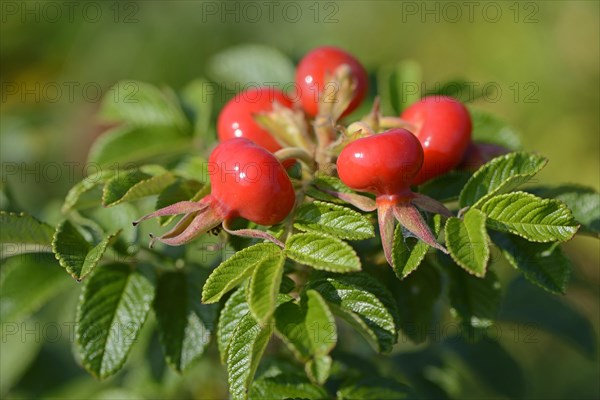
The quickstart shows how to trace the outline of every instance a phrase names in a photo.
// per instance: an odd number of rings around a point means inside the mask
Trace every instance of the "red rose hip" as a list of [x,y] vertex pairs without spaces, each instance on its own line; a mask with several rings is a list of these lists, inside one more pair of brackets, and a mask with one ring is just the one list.
[[418,138],[423,146],[424,160],[421,170],[412,183],[417,185],[437,176],[447,173],[460,164],[471,141],[471,135],[472,125],[469,113],[465,106],[457,100],[446,96],[428,96],[408,107],[401,115],[402,119],[415,127],[413,132]]
[[392,251],[395,219],[417,237],[432,246],[446,252],[445,248],[439,244],[420,214],[415,205],[427,210],[447,215],[452,215],[443,205],[426,196],[411,192],[410,185],[419,172],[424,158],[423,149],[418,139],[406,129],[397,128],[379,134],[375,134],[358,139],[347,145],[341,152],[337,160],[337,169],[340,180],[352,189],[376,194],[376,202],[359,195],[343,193],[330,193],[366,211],[377,210],[379,227],[385,257],[389,264],[393,266]]
[[217,129],[219,140],[223,142],[230,139],[243,137],[250,140],[263,147],[271,152],[275,152],[282,147],[269,132],[258,125],[254,118],[255,114],[272,111],[274,102],[289,108],[293,104],[282,91],[269,87],[262,87],[241,92],[231,99],[223,108],[219,115],[217,123]]
[[302,105],[303,108],[308,115],[313,117],[317,115],[319,111],[319,98],[323,93],[328,83],[326,80],[328,76],[331,78],[339,67],[343,65],[349,66],[352,79],[356,85],[352,98],[347,108],[343,111],[342,116],[348,115],[358,107],[366,95],[368,84],[368,78],[365,69],[355,57],[343,50],[335,47],[328,46],[324,46],[315,49],[305,55],[297,67],[295,81],[299,91]]
[[159,237],[153,237],[153,241],[157,240],[169,245],[178,245],[185,244],[199,235],[223,224],[226,231],[235,235],[267,239],[283,247],[281,242],[265,232],[259,230],[247,229],[233,231],[228,228],[229,222],[239,216],[261,225],[272,225],[282,222],[291,211],[295,202],[295,192],[285,169],[272,153],[245,138],[235,138],[219,144],[213,151],[209,159],[208,169],[211,183],[211,193],[198,202],[184,201],[163,208],[141,218],[134,225],[146,219],[166,215],[186,214],[170,231]]

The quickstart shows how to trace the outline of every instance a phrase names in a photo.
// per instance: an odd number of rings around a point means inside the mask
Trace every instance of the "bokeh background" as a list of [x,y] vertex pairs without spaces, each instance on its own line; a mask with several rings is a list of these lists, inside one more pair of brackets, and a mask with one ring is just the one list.
[[[1,72],[0,155],[3,166],[0,207],[25,211],[54,223],[60,218],[57,211],[68,189],[81,177],[88,148],[101,129],[95,116],[101,97],[117,80],[134,79],[179,89],[193,79],[206,75],[210,57],[227,47],[248,43],[270,45],[296,60],[316,45],[339,45],[357,56],[371,73],[382,65],[412,58],[422,65],[427,89],[448,79],[463,78],[474,83],[476,92],[488,81],[499,89],[495,96],[484,96],[475,104],[502,117],[523,133],[524,148],[547,156],[551,162],[538,177],[540,183],[576,183],[600,189],[599,44],[600,3],[595,1],[479,2],[346,1],[336,2],[251,2],[151,1],[61,2],[5,1],[1,2],[0,55]],[[101,398],[158,397],[188,393],[207,399],[225,396],[224,371],[207,357],[184,379],[147,360],[158,355],[132,354],[130,362],[138,366],[106,382],[96,382],[76,364],[64,326],[61,335],[41,331],[39,323],[72,321],[78,290],[76,286],[28,320],[25,338],[1,339],[1,395],[10,398],[43,396],[56,398],[97,396]],[[529,392],[533,398],[598,398],[600,372],[596,354],[585,356],[540,331],[531,344],[505,337],[501,340],[527,371]],[[595,238],[575,238],[566,248],[576,264],[575,280],[582,283],[571,288],[565,299],[589,318],[599,332],[600,246]],[[457,373],[463,384],[458,393],[464,398],[487,394],[473,378]],[[147,334],[142,340],[155,341],[156,337]],[[5,168],[17,164],[19,172]],[[71,177],[69,163],[76,163]]]

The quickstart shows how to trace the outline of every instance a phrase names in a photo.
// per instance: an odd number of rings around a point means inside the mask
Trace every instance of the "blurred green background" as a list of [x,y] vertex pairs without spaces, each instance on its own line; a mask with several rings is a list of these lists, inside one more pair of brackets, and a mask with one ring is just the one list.
[[[524,148],[547,156],[551,162],[539,176],[539,183],[576,183],[600,189],[599,1],[493,2],[417,2],[383,1],[219,3],[194,1],[100,2],[2,2],[0,39],[1,90],[0,154],[3,165],[0,207],[22,210],[55,223],[59,218],[57,209],[69,188],[83,175],[86,152],[101,128],[94,116],[102,96],[117,80],[134,79],[179,88],[195,78],[206,75],[207,61],[217,52],[231,46],[247,43],[271,45],[296,60],[311,48],[325,44],[341,46],[357,56],[372,73],[382,65],[410,58],[422,64],[427,90],[448,79],[461,78],[474,82],[476,93],[487,82],[493,82],[498,91],[495,96],[485,96],[475,104],[502,117],[523,133]],[[217,398],[225,396],[224,371],[206,358],[183,380],[170,372],[162,383],[152,377],[164,375],[150,366],[138,368],[99,384],[81,370],[72,356],[67,334],[52,342],[34,326],[25,340],[2,341],[1,394],[14,385],[8,398],[41,396],[77,398],[91,396],[125,398],[139,392],[150,398],[190,392],[201,398]],[[537,398],[598,398],[600,371],[597,358],[584,356],[541,332],[534,343],[525,343],[506,337],[502,341],[528,372],[531,396]],[[577,266],[575,281],[586,283],[571,288],[565,299],[591,319],[597,333],[599,329],[600,246],[594,238],[576,238],[566,247]],[[27,324],[72,320],[78,289],[71,284],[71,291],[45,307]],[[462,398],[483,396],[472,378],[461,377],[465,386],[460,393]],[[33,173],[13,172],[14,164]],[[132,363],[149,355],[133,354]],[[57,179],[55,166],[62,172]],[[143,340],[157,340],[148,335]]]

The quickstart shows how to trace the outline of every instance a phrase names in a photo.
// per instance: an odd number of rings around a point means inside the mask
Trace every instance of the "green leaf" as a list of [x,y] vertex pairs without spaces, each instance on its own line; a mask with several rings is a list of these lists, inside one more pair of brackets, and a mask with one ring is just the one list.
[[313,185],[309,186],[306,190],[306,194],[311,197],[318,200],[335,203],[338,204],[345,202],[324,192],[317,189],[319,188],[332,191],[346,193],[353,193],[353,191],[344,184],[338,178],[324,174],[317,174],[313,181]]
[[123,169],[140,162],[187,152],[191,147],[191,139],[173,128],[164,126],[119,126],[102,134],[93,144],[88,157],[88,164],[95,164],[101,168],[114,168],[119,166]]
[[527,343],[531,340],[539,340],[534,336],[537,330],[544,330],[564,340],[578,350],[586,357],[591,360],[596,360],[597,344],[597,335],[594,328],[588,318],[567,302],[554,295],[533,286],[524,279],[519,278],[515,280],[508,286],[499,317],[500,320],[519,324],[518,340]]
[[[46,246],[51,245],[54,229],[49,225],[40,221],[33,217],[24,213],[18,214],[0,211],[0,225],[3,227],[0,230],[0,242],[3,244],[32,244]],[[5,249],[2,253],[6,253]]]
[[275,314],[276,328],[279,336],[301,362],[306,362],[315,357],[327,355],[333,348],[337,341],[337,332],[334,318],[325,301],[317,291],[307,290],[301,299],[300,303],[293,301],[282,302],[277,308]]
[[310,282],[309,288],[317,291],[327,302],[333,312],[349,323],[374,346],[377,351],[384,353],[391,351],[393,344],[397,341],[396,325],[395,321],[399,318],[392,295],[384,287],[364,272],[348,275],[332,275]]
[[202,78],[194,80],[185,86],[181,94],[183,102],[184,109],[189,110],[192,115],[194,130],[194,135],[201,137],[207,141],[214,141],[214,138],[209,133],[210,121],[214,98],[214,85]]
[[384,400],[396,400],[410,398],[414,398],[412,391],[409,387],[392,379],[387,379],[380,377],[369,377],[356,380],[354,380],[342,386],[337,392],[337,399],[342,400],[361,399]]
[[522,369],[515,359],[496,341],[488,337],[484,337],[480,340],[474,341],[467,341],[464,337],[457,336],[446,340],[446,346],[456,353],[465,363],[477,377],[497,393],[512,399],[521,398],[525,392],[526,386],[525,376]]
[[170,366],[179,372],[184,372],[198,360],[209,343],[217,313],[217,308],[213,305],[205,305],[200,303],[200,295],[201,291],[198,277],[190,273],[176,272],[168,272],[160,276],[158,282],[154,308],[158,324],[158,330],[165,357]]
[[100,229],[97,235],[102,237],[120,230],[121,232],[114,243],[111,244],[112,248],[124,255],[130,255],[131,251],[135,249],[139,234],[137,229],[132,225],[132,221],[136,220],[139,216],[139,209],[130,203],[121,203],[121,204],[107,208],[101,206],[88,210],[81,211],[81,215],[90,219],[97,224]]
[[143,82],[135,81],[120,81],[109,90],[108,94],[104,97],[101,108],[101,116],[109,121],[122,122],[136,126],[163,126],[176,127],[182,131],[186,131],[189,127],[182,111],[176,103],[173,98],[162,92],[154,86]]
[[[415,270],[421,263],[430,247],[426,242],[413,237],[405,236],[401,224],[397,224],[395,230],[392,256],[393,264],[393,269],[396,275],[400,279],[404,279]],[[432,229],[436,236],[440,230],[441,221],[439,216],[435,216]]]
[[263,325],[269,320],[275,311],[277,298],[282,278],[283,270],[285,259],[284,253],[280,251],[269,257],[266,257],[260,262],[255,267],[248,285],[248,304],[251,312],[259,324]]
[[116,238],[120,234],[120,230],[105,237],[96,245],[90,244],[69,220],[65,220],[57,226],[52,243],[52,249],[56,258],[62,267],[77,281],[81,281],[94,270],[99,262],[102,258],[107,248]]
[[486,112],[469,107],[469,112],[471,116],[473,126],[472,135],[474,141],[499,145],[512,150],[519,150],[522,146],[519,133],[500,119],[493,115]]
[[102,170],[93,175],[85,178],[73,186],[66,195],[65,200],[60,211],[65,214],[76,207],[80,202],[82,196],[98,186],[105,183],[105,181],[114,175],[114,171],[110,170]]
[[309,232],[322,232],[342,239],[353,240],[367,239],[375,236],[372,223],[360,213],[345,207],[335,204],[318,201],[302,205],[296,213],[294,226],[298,229]]
[[508,232],[522,237],[530,241],[539,242],[562,241],[568,240],[576,233],[578,226],[573,218],[571,211],[560,201],[540,198],[524,192],[514,192],[493,197],[485,202],[480,208],[487,216],[486,224],[489,228],[504,232]]
[[105,207],[113,206],[123,202],[129,202],[160,193],[164,189],[174,182],[175,178],[170,172],[166,172],[153,175],[144,172],[138,169],[121,172],[108,181],[104,187],[102,201]]
[[567,185],[555,187],[540,187],[529,189],[527,191],[544,198],[552,198],[564,202],[572,212],[576,221],[581,224],[581,231],[583,231],[600,235],[600,194],[592,188],[576,185]]
[[217,343],[222,364],[225,364],[227,357],[227,350],[235,329],[242,318],[250,312],[246,298],[246,287],[240,287],[229,297],[221,311],[217,328]]
[[557,243],[532,243],[518,237],[497,232],[492,232],[492,241],[501,249],[502,253],[512,266],[522,271],[525,277],[531,282],[550,292],[557,294],[565,294],[571,274],[572,266],[570,260],[566,257]]
[[295,69],[293,64],[287,56],[275,49],[267,46],[250,44],[232,47],[222,51],[213,56],[208,62],[207,69],[209,75],[212,80],[223,85],[228,85],[238,88],[250,83],[253,85],[260,86],[267,84],[273,85],[273,83],[286,84],[294,81],[294,73]]
[[250,394],[250,399],[265,399],[269,398],[276,399],[311,399],[318,400],[327,398],[328,394],[324,389],[308,381],[306,378],[290,374],[280,374],[273,377],[262,377],[253,382]]
[[230,393],[233,399],[247,399],[250,386],[259,363],[270,337],[271,331],[269,327],[261,327],[254,319],[251,314],[247,314],[240,320],[238,325],[232,335],[227,352],[227,366],[228,380]]
[[496,276],[492,271],[488,271],[483,279],[469,274],[452,263],[448,263],[448,256],[440,256],[441,260],[445,259],[445,263],[448,267],[447,270],[451,279],[450,284],[449,294],[451,306],[467,325],[476,328],[486,328],[493,324],[498,312],[501,296],[500,284]]
[[360,260],[352,247],[341,240],[327,235],[312,232],[292,235],[287,239],[285,250],[286,256],[295,261],[312,267],[316,269],[339,272],[346,272],[357,271],[361,269],[361,265]]
[[306,362],[305,369],[306,373],[310,380],[317,384],[322,385],[326,382],[329,377],[332,365],[332,358],[328,355],[320,355]]
[[253,273],[254,269],[264,262],[270,262],[274,258],[280,259],[281,249],[276,245],[272,243],[260,243],[237,252],[231,257],[223,262],[216,268],[212,271],[203,288],[202,297],[203,303],[213,303],[219,301],[221,297]]
[[476,209],[470,209],[464,215],[462,219],[452,217],[448,219],[445,228],[445,232],[446,244],[450,254],[454,261],[469,273],[479,277],[485,276],[487,264],[490,256],[489,239],[486,229],[486,216],[480,211]]
[[132,268],[125,264],[115,263],[98,268],[84,286],[77,311],[77,324],[76,339],[83,366],[93,375],[99,379],[103,379],[117,372],[123,365],[132,346],[135,342],[139,332],[145,321],[155,295],[154,277],[144,270]]
[[396,64],[385,65],[378,71],[377,78],[378,92],[381,98],[381,103],[383,114],[390,114],[399,115],[404,108],[416,101],[420,99],[420,90],[422,79],[421,68],[417,62],[411,60],[407,60]]
[[426,263],[423,266],[402,281],[394,280],[392,285],[391,291],[396,300],[398,310],[402,310],[399,313],[399,327],[406,336],[415,343],[421,343],[425,341],[429,332],[434,331],[432,327],[436,316],[435,308],[436,304],[440,298],[442,291],[441,276],[438,270],[433,266]]
[[525,183],[542,169],[547,164],[547,159],[534,154],[522,153],[511,153],[495,158],[476,171],[466,184],[460,194],[459,200],[461,207],[472,206],[476,207],[495,195],[509,192],[520,185]]
[[54,296],[63,291],[68,284],[72,282],[61,269],[51,253],[24,253],[5,259],[0,270],[0,320],[4,323],[20,322],[34,312]]
[[453,170],[443,175],[432,179],[419,186],[419,192],[425,195],[435,199],[441,202],[449,202],[458,200],[461,191],[467,182],[472,176],[471,172],[458,170]]

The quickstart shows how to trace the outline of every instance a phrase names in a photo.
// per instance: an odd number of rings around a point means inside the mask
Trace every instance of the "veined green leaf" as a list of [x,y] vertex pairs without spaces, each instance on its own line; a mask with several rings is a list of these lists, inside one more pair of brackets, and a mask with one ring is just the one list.
[[454,261],[469,273],[479,277],[485,276],[487,264],[490,256],[489,243],[489,238],[487,234],[485,221],[487,216],[477,209],[470,209],[464,214],[463,219],[452,217],[448,219],[445,228],[446,245]]
[[263,353],[270,338],[271,330],[268,326],[262,327],[255,321],[251,314],[246,314],[239,322],[229,342],[227,353],[227,368],[229,387],[230,392],[233,399],[247,399],[249,390],[255,373]]
[[497,232],[492,232],[492,241],[500,248],[503,254],[512,266],[522,271],[525,277],[531,282],[550,292],[557,294],[565,294],[570,277],[572,268],[570,260],[564,255],[560,247],[557,243],[532,243],[518,237]]
[[199,283],[200,279],[197,274],[178,272],[167,272],[159,277],[154,307],[158,324],[158,330],[165,357],[169,365],[179,372],[184,372],[198,360],[209,342],[217,314],[217,306],[201,304],[200,299],[201,292]]
[[231,257],[223,262],[216,268],[212,271],[203,288],[202,299],[203,303],[213,303],[219,301],[222,296],[241,282],[253,273],[254,269],[264,262],[269,262],[274,258],[279,259],[282,251],[278,246],[272,243],[260,243],[237,252]]
[[52,245],[52,249],[61,266],[75,279],[81,281],[94,270],[104,254],[107,248],[116,238],[120,234],[120,230],[106,236],[96,245],[89,243],[77,229],[69,220],[63,220],[58,226],[53,238]]
[[290,236],[287,241],[285,251],[286,255],[293,260],[302,264],[308,265],[316,269],[338,272],[346,272],[357,271],[361,269],[361,265],[360,260],[352,247],[341,240],[328,235],[313,233],[303,233]]
[[176,127],[182,131],[188,130],[189,126],[182,111],[179,107],[173,95],[169,96],[151,84],[137,81],[120,81],[110,89],[108,94],[104,97],[101,108],[101,116],[110,121],[124,122],[136,126],[165,126]]
[[30,244],[48,246],[51,244],[54,230],[50,225],[40,221],[33,217],[24,213],[18,214],[0,211],[0,225],[3,227],[0,230],[0,242],[3,244]]
[[64,290],[67,285],[72,282],[61,269],[51,253],[26,253],[13,256],[3,260],[3,264],[0,270],[0,320],[4,323],[20,322],[34,312],[51,298]]
[[374,346],[377,351],[384,352],[389,352],[397,339],[396,322],[398,315],[394,300],[386,289],[371,277],[363,273],[357,273],[349,275],[326,276],[310,283],[309,288],[316,290],[327,302],[333,312],[349,323]]
[[374,229],[372,223],[360,213],[345,207],[335,204],[318,201],[302,205],[296,212],[294,227],[303,231],[314,232],[322,232],[337,237],[341,239],[354,240],[366,239],[374,237]]
[[600,235],[600,194],[592,188],[576,185],[566,185],[555,187],[539,187],[526,190],[543,198],[552,198],[564,202],[572,212],[577,222],[581,224],[581,231],[583,231]]
[[276,303],[282,277],[285,257],[282,251],[270,257],[266,257],[260,262],[255,267],[248,285],[248,304],[251,312],[259,324],[263,325],[270,319],[274,312],[276,307]]
[[477,142],[496,144],[512,150],[518,150],[522,147],[521,142],[520,135],[517,131],[495,116],[484,111],[469,107],[469,112],[471,116],[473,127],[472,132],[473,140]]
[[246,298],[246,288],[242,286],[232,293],[225,303],[224,307],[221,311],[217,328],[217,343],[222,364],[225,364],[227,359],[227,350],[234,331],[241,319],[250,312]]
[[495,158],[477,170],[469,180],[461,191],[459,200],[461,207],[472,206],[476,207],[481,204],[494,195],[510,192],[520,185],[526,183],[529,179],[540,171],[547,163],[547,159],[534,154],[522,153],[511,153]]
[[275,315],[277,333],[300,361],[305,362],[314,357],[328,354],[336,344],[337,338],[337,332],[334,318],[325,301],[317,291],[307,290],[299,303],[294,301],[283,302],[277,308]]
[[102,379],[114,374],[122,367],[132,346],[135,342],[139,332],[145,321],[155,295],[154,278],[148,270],[139,268],[135,269],[125,264],[116,263],[102,266],[87,281],[83,289],[77,312],[77,324],[76,339],[83,366],[93,375]]
[[125,171],[116,175],[107,182],[104,187],[102,201],[105,207],[116,205],[123,202],[127,202],[137,200],[149,196],[157,194],[174,182],[175,178],[170,172],[159,173],[155,175],[147,173],[139,169]]
[[165,126],[119,126],[103,133],[93,144],[88,157],[88,163],[96,165],[100,168],[112,168],[119,167],[123,169],[144,161],[185,153],[190,150],[191,140],[189,136],[184,135],[174,128]]
[[281,374],[271,377],[262,377],[253,382],[250,394],[250,399],[265,399],[269,398],[286,399],[311,399],[318,400],[327,398],[328,394],[324,389],[308,381],[306,378],[290,374]]
[[524,192],[514,192],[493,197],[488,200],[480,207],[487,217],[486,222],[488,227],[495,230],[512,233],[522,237],[530,241],[539,242],[564,241],[568,240],[576,233],[578,226],[573,218],[571,211],[560,201],[540,198]]

